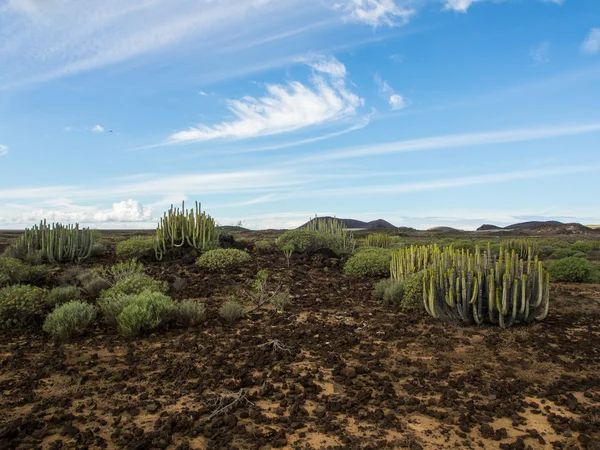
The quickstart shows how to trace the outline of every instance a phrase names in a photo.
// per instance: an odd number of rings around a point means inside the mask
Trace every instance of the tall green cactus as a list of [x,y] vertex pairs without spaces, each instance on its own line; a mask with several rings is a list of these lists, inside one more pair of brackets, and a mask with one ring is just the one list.
[[354,251],[356,245],[353,233],[347,229],[344,223],[336,218],[319,218],[315,216],[315,218],[309,221],[307,225],[303,228],[311,231],[315,231],[332,234],[341,237],[342,241],[343,250],[349,252]]
[[436,245],[421,246],[417,245],[412,246],[400,249],[392,254],[390,269],[392,279],[399,281],[403,281],[410,276],[429,267],[432,262],[435,261],[434,256],[440,253],[440,248]]
[[525,261],[514,251],[501,250],[497,259],[481,252],[479,248],[473,253],[447,248],[433,253],[432,260],[423,282],[423,300],[425,309],[431,316],[445,320],[479,324],[486,322],[497,324],[503,328],[509,327],[516,323],[528,323],[534,320],[542,320],[547,316],[549,304],[549,275],[537,257]]
[[195,207],[187,210],[183,201],[181,209],[172,207],[166,212],[165,212],[158,225],[154,241],[155,254],[157,259],[161,261],[168,248],[181,247],[186,245],[201,251],[205,249],[209,243],[218,239],[218,232],[213,218],[201,210],[201,206],[196,200]]
[[44,219],[39,225],[35,225],[30,229],[25,229],[24,233],[19,237],[13,245],[13,253],[22,258],[28,258],[35,254],[39,254],[42,260],[52,263],[59,263],[65,261],[78,261],[82,259],[88,258],[91,254],[95,239],[93,232],[88,228],[79,228],[79,224],[71,225],[52,224],[48,225]]

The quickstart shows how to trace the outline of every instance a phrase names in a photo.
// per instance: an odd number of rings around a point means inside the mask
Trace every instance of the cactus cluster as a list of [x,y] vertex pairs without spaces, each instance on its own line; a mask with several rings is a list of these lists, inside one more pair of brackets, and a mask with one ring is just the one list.
[[521,258],[528,259],[533,259],[537,255],[539,255],[540,249],[539,242],[534,239],[503,239],[500,244],[502,248],[508,251],[514,250]]
[[383,248],[387,248],[385,249],[391,248],[394,244],[398,243],[400,238],[396,236],[392,236],[387,234],[381,233],[377,233],[375,234],[369,234],[366,238],[364,242],[364,246],[369,246]]
[[316,216],[303,228],[310,231],[316,231],[330,234],[340,237],[344,251],[350,252],[354,251],[356,245],[353,233],[347,229],[344,223],[336,218],[318,218]]
[[433,254],[440,251],[438,245],[413,245],[409,247],[402,248],[392,254],[390,269],[392,279],[396,281],[403,281],[414,274],[429,267],[433,260]]
[[34,255],[39,255],[40,259],[52,263],[59,263],[65,261],[78,261],[82,259],[88,258],[91,254],[95,241],[94,232],[88,228],[80,228],[79,224],[69,225],[54,224],[48,225],[44,219],[39,225],[35,225],[30,229],[25,229],[24,233],[20,236],[12,246],[11,253],[18,256],[23,259],[32,259]]
[[181,208],[174,208],[172,204],[171,207],[160,220],[156,232],[154,240],[154,249],[157,260],[161,260],[168,249],[175,247],[189,246],[201,251],[218,239],[218,233],[214,219],[201,210],[201,206],[197,201],[194,208],[187,210],[183,201]]
[[516,323],[527,323],[537,320],[542,320],[547,316],[549,303],[549,276],[537,257],[524,259],[519,256],[516,251],[501,249],[498,257],[490,256],[490,252],[482,252],[478,247],[474,253],[465,250],[459,251],[450,247],[442,250],[438,249],[432,253],[430,265],[423,280],[423,301],[427,313],[436,318],[467,323],[481,324],[485,322],[498,325],[504,329]]

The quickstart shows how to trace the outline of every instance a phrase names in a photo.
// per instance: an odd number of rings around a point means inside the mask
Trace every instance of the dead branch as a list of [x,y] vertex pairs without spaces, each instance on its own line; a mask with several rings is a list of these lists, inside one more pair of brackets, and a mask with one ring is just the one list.
[[235,409],[240,403],[253,405],[253,403],[247,399],[247,395],[250,389],[244,388],[236,392],[225,391],[223,394],[219,394],[212,392],[208,392],[213,397],[209,401],[215,409],[205,421],[209,421],[218,416],[226,414]]

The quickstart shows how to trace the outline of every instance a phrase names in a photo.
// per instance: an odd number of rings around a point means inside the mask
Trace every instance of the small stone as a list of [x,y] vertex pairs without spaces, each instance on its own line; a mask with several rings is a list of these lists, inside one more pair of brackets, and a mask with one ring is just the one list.
[[159,408],[159,406],[155,403],[151,403],[146,406],[146,410],[151,413],[152,413],[156,412]]

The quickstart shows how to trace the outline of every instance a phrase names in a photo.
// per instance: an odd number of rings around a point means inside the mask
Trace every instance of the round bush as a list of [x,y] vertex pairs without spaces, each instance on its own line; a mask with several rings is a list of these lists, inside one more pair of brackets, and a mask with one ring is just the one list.
[[599,268],[589,261],[583,258],[573,257],[569,257],[553,262],[548,268],[552,281],[569,282],[574,282],[591,283],[599,281]]
[[349,258],[344,267],[344,271],[348,274],[358,276],[365,276],[378,277],[389,276],[390,272],[390,267],[391,255],[389,251],[385,249],[375,248],[362,248],[362,249]]
[[50,334],[56,340],[61,341],[83,334],[93,322],[96,316],[96,308],[92,305],[79,301],[71,301],[57,307],[47,316],[43,326],[43,330]]
[[557,249],[551,256],[552,259],[562,259],[570,257],[586,257],[586,254],[579,251],[574,250],[570,248],[560,248],[562,249]]
[[137,335],[157,329],[171,320],[175,315],[176,308],[174,303],[171,298],[159,292],[144,291],[140,294],[132,296],[127,304],[118,315],[116,319],[119,331],[122,335]]
[[324,249],[328,249],[338,253],[343,252],[343,241],[341,237],[330,233],[301,229],[297,230],[291,230],[284,233],[277,239],[277,246],[281,249],[293,247],[294,251],[299,252],[315,252]]
[[219,310],[219,314],[222,318],[231,323],[237,320],[245,315],[245,311],[244,307],[237,302],[232,300],[226,302],[221,306]]
[[168,284],[164,281],[156,280],[145,274],[138,274],[119,280],[110,288],[101,292],[100,298],[103,299],[117,296],[122,294],[129,295],[139,294],[146,291],[166,293],[168,289]]
[[79,289],[75,286],[64,286],[54,288],[49,292],[47,300],[50,307],[53,308],[74,300],[78,300],[80,297],[80,293]]
[[37,323],[41,322],[48,308],[46,301],[47,291],[30,285],[12,285],[0,289],[0,328],[22,327],[33,323]]
[[206,309],[205,304],[194,300],[184,300],[176,305],[177,322],[182,326],[187,327],[193,327],[198,325],[204,321],[206,316]]
[[154,250],[154,242],[153,238],[149,237],[137,236],[117,243],[116,250],[117,258],[122,259],[140,258],[141,257],[151,255]]
[[244,251],[236,249],[214,249],[216,250],[211,250],[203,254],[197,259],[196,264],[200,267],[209,271],[224,273],[233,269],[250,260],[250,256]]

